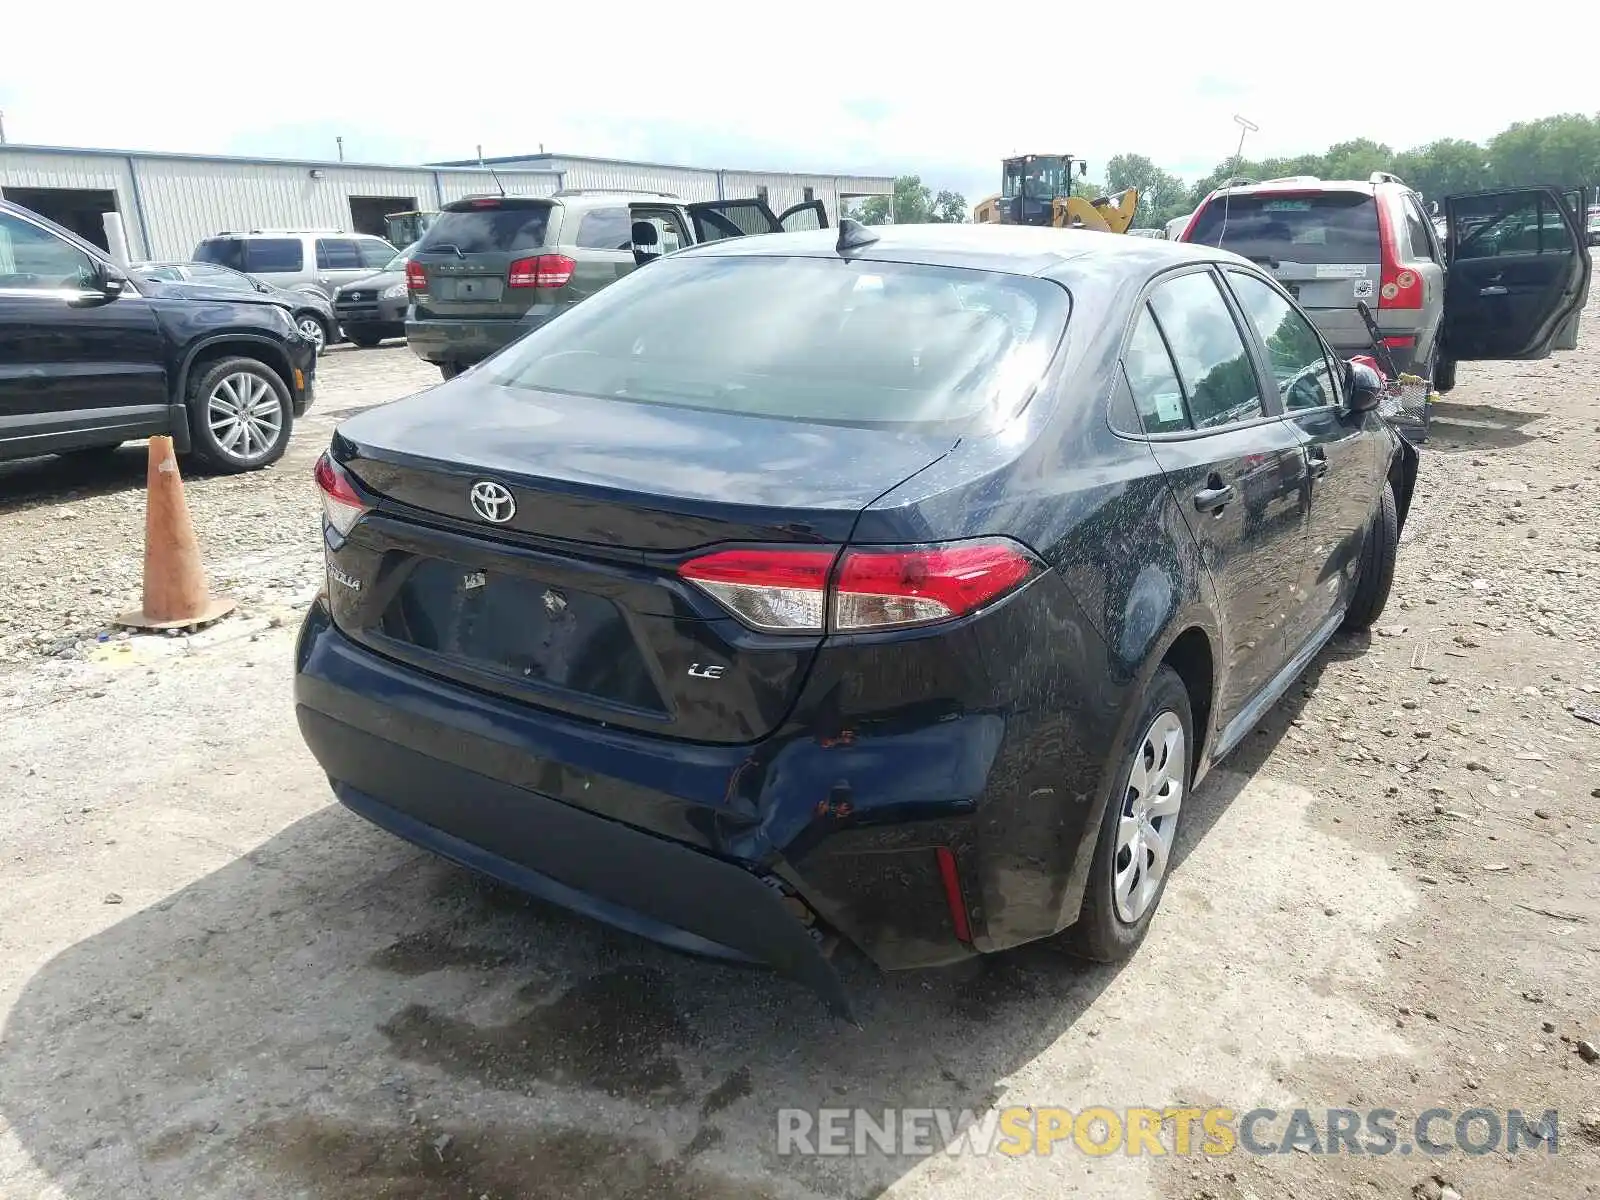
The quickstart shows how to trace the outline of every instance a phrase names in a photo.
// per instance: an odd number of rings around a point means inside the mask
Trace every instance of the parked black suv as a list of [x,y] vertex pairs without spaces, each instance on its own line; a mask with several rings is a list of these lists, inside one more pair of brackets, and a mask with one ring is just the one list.
[[685,204],[669,193],[569,188],[545,198],[486,196],[448,203],[409,256],[404,270],[412,304],[404,330],[415,354],[440,367],[445,379],[484,359],[646,263],[686,245],[746,235],[819,229],[828,225],[822,201],[806,201],[775,215],[763,199],[749,198]]
[[0,201],[0,461],[50,453],[104,452],[129,439],[170,434],[179,453],[192,452],[218,471],[237,472],[269,465],[284,454],[295,418],[311,404],[317,347],[299,331],[286,304],[265,294],[224,294],[203,285],[131,277],[92,245],[32,211]]

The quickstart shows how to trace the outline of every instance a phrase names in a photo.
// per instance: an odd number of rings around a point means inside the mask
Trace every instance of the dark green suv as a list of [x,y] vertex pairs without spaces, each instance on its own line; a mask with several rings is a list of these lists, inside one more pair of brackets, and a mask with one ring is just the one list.
[[745,235],[824,228],[829,224],[821,201],[805,202],[776,215],[761,198],[687,203],[668,193],[581,189],[561,191],[543,199],[511,196],[477,197],[447,204],[407,261],[406,278],[411,303],[405,329],[409,345],[422,358],[439,366],[446,379],[483,359],[645,263],[686,245]]

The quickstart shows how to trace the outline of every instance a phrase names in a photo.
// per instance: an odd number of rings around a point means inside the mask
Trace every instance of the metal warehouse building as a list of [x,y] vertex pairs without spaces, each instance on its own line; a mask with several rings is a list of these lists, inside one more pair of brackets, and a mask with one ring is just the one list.
[[619,188],[672,192],[687,201],[764,196],[776,212],[810,198],[823,200],[833,222],[844,199],[891,193],[890,178],[715,170],[545,154],[516,158],[406,166],[212,156],[0,144],[0,195],[49,217],[103,247],[103,213],[119,212],[134,258],[187,258],[201,239],[222,231],[273,228],[330,229],[383,234],[385,214],[439,208],[444,202],[500,190],[519,195],[548,195],[564,187]]
[[476,166],[480,161],[498,171],[553,171],[560,174],[565,188],[609,188],[668,191],[689,202],[754,197],[764,198],[776,213],[801,202],[822,200],[831,223],[836,223],[844,202],[870,196],[892,194],[892,178],[852,175],[789,173],[685,167],[654,163],[541,153],[532,155],[495,157],[439,163],[440,167],[458,169]]

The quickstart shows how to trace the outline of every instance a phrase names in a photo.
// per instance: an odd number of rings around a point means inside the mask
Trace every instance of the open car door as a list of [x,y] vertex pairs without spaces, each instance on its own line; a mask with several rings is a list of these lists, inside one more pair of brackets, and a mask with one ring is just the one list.
[[1448,268],[1443,324],[1444,354],[1456,361],[1544,358],[1554,349],[1575,347],[1579,319],[1587,295],[1592,266],[1583,235],[1569,211],[1567,199],[1553,186],[1451,196],[1445,201],[1448,223]]
[[791,206],[778,216],[778,222],[783,230],[789,232],[824,229],[829,227],[825,207],[822,201],[812,200]]
[[693,203],[685,206],[695,226],[696,240],[701,242],[712,241],[733,237],[782,232],[783,227],[766,202],[758,198]]

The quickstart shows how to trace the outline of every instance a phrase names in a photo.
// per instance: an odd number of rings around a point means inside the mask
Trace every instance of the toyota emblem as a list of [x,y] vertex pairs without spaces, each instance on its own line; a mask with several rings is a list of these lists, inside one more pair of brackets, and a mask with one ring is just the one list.
[[470,491],[470,503],[475,512],[486,521],[497,524],[507,523],[514,516],[516,509],[514,497],[506,487],[493,481],[480,481],[473,484]]

